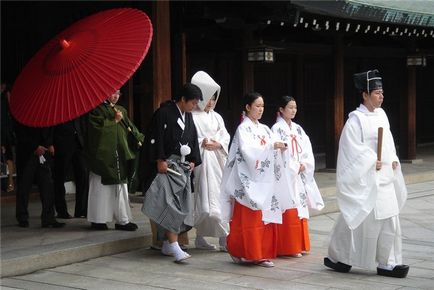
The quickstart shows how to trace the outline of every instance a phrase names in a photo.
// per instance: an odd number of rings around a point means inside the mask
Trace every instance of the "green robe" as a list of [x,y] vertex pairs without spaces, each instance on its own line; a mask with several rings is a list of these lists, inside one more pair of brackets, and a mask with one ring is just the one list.
[[[95,173],[101,176],[101,182],[105,185],[126,183],[129,175],[128,165],[128,161],[135,158],[139,148],[138,141],[143,142],[144,136],[128,118],[126,109],[119,105],[115,105],[116,109],[122,112],[123,116],[123,121],[116,123],[114,118],[115,112],[108,103],[103,103],[89,113],[89,117],[86,147],[86,152],[90,170]],[[132,131],[128,131],[127,127],[130,127]]]

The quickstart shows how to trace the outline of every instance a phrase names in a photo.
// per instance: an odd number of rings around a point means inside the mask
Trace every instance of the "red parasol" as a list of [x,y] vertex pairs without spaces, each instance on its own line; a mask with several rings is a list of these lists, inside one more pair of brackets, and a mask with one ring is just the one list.
[[27,126],[40,127],[51,126],[71,120],[91,110],[103,102],[110,95],[122,86],[136,70],[144,58],[149,48],[152,37],[152,25],[147,15],[142,11],[130,8],[107,10],[87,17],[77,22],[59,34],[42,48],[37,53],[25,67],[15,82],[11,94],[11,101],[10,108],[13,115],[19,122]]

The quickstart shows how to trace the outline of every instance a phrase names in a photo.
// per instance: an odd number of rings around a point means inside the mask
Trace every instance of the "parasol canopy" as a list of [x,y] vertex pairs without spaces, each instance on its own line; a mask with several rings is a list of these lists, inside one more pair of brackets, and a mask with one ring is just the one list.
[[56,125],[73,119],[91,110],[103,102],[110,95],[122,86],[132,75],[143,60],[150,46],[153,32],[151,21],[145,13],[139,10],[130,8],[121,8],[103,11],[84,18],[75,23],[60,33],[39,50],[27,64],[16,80],[11,93],[10,104],[11,114],[22,124],[34,127],[43,127]]

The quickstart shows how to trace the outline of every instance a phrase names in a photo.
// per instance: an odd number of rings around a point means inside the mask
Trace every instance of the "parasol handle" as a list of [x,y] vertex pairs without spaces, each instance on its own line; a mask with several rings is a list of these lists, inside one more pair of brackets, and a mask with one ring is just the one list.
[[65,39],[61,39],[59,42],[61,47],[64,49],[65,49],[70,47],[70,42]]
[[382,149],[383,133],[383,129],[384,128],[380,127],[378,129],[378,133],[377,150],[377,160],[380,161],[381,161]]
[[[126,122],[124,119],[121,119],[121,121],[124,126],[128,131],[132,133],[132,129],[131,128]],[[115,106],[115,104],[114,104],[110,102],[109,102],[111,107],[115,113],[120,112]],[[136,140],[138,143],[139,147],[143,146],[142,145],[141,141],[137,139],[138,138],[134,135],[133,135],[136,139]]]

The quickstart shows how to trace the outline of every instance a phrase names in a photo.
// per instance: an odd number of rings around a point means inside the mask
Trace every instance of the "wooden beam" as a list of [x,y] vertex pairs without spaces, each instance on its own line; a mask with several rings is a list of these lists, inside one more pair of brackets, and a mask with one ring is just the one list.
[[333,99],[329,101],[329,106],[330,110],[327,110],[332,114],[327,116],[327,123],[328,132],[330,132],[330,138],[328,138],[326,145],[326,168],[332,169],[336,168],[337,155],[340,135],[344,124],[344,48],[342,36],[337,36],[335,40],[334,62],[335,74],[334,90]]
[[170,26],[170,1],[153,1],[153,26],[154,30],[153,51],[153,72],[154,94],[153,107],[155,111],[163,101],[170,100],[172,95],[171,88],[171,49]]

